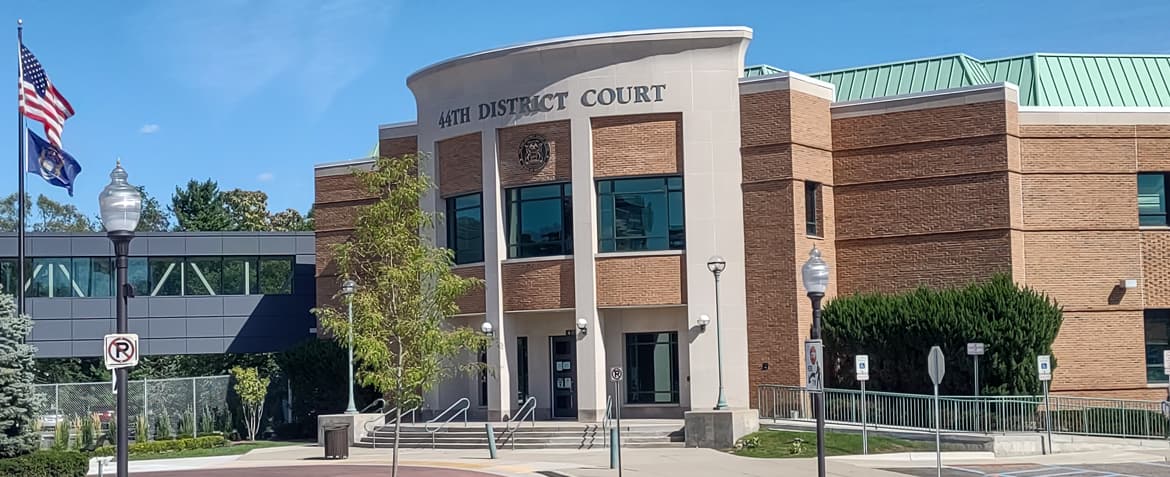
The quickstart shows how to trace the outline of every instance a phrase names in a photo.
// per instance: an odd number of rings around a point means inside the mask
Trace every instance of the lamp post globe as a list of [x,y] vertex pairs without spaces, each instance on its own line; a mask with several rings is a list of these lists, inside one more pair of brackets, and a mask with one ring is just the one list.
[[354,396],[353,342],[353,296],[357,290],[357,283],[350,279],[346,279],[342,284],[340,292],[345,296],[347,300],[348,334],[348,405],[345,414],[356,414],[357,412]]
[[[120,159],[110,174],[110,182],[99,195],[99,211],[102,223],[114,247],[116,276],[116,332],[120,334],[128,333],[127,300],[131,293],[128,283],[128,262],[129,246],[141,216],[142,196],[138,189],[127,182],[128,174],[120,164]],[[129,420],[127,394],[128,369],[123,367],[115,370],[117,396],[116,401],[116,476],[121,477],[128,477],[128,424]]]
[[814,246],[809,253],[809,258],[804,264],[801,271],[803,284],[808,293],[825,293],[829,283],[830,277],[830,267],[823,259],[820,249]]
[[[821,340],[821,302],[828,287],[830,279],[830,267],[823,259],[820,250],[814,245],[809,254],[809,258],[802,267],[801,272],[802,281],[812,305],[813,321],[810,336],[812,340]],[[823,392],[815,392],[812,396],[815,402],[818,463],[818,477],[826,476],[824,442],[826,405]],[[826,381],[822,374],[822,383]]]
[[494,332],[493,331],[493,326],[490,322],[484,321],[481,325],[481,329],[482,333],[488,336],[492,336]]
[[724,270],[726,266],[726,262],[724,258],[718,255],[716,255],[709,258],[707,264],[708,268],[712,273],[719,274]]

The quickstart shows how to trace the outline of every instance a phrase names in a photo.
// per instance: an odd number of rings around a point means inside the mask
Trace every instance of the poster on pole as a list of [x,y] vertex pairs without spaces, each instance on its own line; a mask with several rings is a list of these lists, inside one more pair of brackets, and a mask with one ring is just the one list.
[[806,388],[812,392],[819,392],[823,390],[823,346],[821,340],[805,340],[806,379]]
[[868,355],[855,355],[855,373],[857,381],[867,381],[869,377]]

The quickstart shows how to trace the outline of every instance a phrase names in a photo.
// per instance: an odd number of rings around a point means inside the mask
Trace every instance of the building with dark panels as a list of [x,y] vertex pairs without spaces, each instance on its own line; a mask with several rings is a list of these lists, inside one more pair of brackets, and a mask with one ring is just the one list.
[[[312,232],[167,232],[138,234],[131,244],[128,276],[136,296],[128,300],[129,331],[139,335],[143,355],[271,352],[282,350],[315,335],[315,320],[310,311],[315,305],[315,240]],[[26,311],[36,323],[29,341],[37,347],[39,357],[100,357],[103,335],[114,332],[115,281],[112,242],[102,233],[32,233],[27,236],[25,280]],[[0,290],[8,292],[17,287],[16,234],[0,234]]]

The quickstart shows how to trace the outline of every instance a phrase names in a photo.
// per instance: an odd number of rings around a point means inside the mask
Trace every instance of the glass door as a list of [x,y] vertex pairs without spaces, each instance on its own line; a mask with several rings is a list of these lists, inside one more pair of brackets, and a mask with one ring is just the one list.
[[575,336],[550,336],[550,342],[552,362],[552,417],[558,419],[577,419],[575,352]]

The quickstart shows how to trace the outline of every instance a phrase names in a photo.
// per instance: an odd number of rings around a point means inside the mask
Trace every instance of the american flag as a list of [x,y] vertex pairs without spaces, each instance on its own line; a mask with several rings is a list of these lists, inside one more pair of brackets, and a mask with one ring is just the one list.
[[29,49],[21,45],[21,65],[22,78],[20,90],[20,112],[29,118],[43,123],[47,138],[54,146],[61,147],[61,135],[65,120],[73,115],[74,111],[69,103],[52,84],[42,66]]

